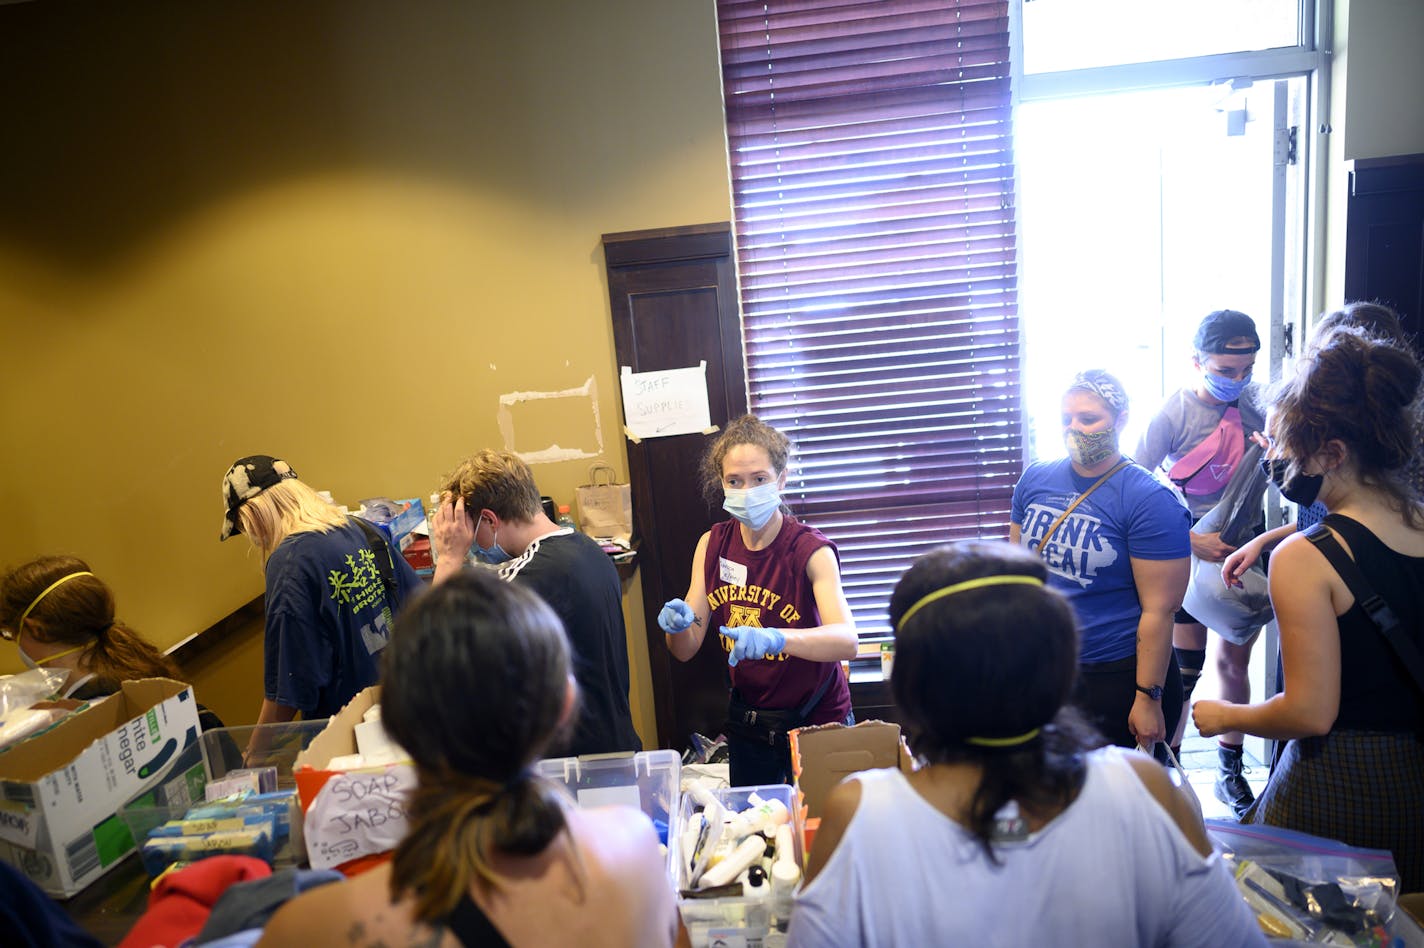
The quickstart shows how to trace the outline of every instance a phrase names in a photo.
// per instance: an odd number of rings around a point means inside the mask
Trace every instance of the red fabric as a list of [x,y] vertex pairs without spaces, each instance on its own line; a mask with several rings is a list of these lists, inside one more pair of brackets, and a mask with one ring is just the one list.
[[163,877],[150,892],[148,908],[120,944],[118,948],[171,948],[199,933],[220,896],[231,885],[272,875],[272,869],[262,860],[247,856],[220,855],[209,857]]

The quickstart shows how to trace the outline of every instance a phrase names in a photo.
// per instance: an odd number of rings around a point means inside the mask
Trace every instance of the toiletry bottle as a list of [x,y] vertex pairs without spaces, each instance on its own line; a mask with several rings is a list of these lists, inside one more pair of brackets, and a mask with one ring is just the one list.
[[749,943],[752,938],[762,939],[771,927],[771,887],[764,872],[759,865],[752,865],[748,871],[747,878],[743,885],[743,894],[747,901],[744,927],[749,930]]

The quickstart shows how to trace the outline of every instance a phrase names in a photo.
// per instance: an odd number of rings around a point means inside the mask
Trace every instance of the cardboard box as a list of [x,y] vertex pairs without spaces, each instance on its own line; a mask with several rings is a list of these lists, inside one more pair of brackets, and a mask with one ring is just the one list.
[[380,522],[373,520],[367,520],[384,533],[393,550],[397,552],[404,551],[416,538],[411,532],[425,520],[423,503],[419,497],[402,499],[395,502],[403,505],[403,511],[390,521]]
[[193,767],[201,777],[202,763],[197,749],[200,724],[191,686],[164,678],[124,682],[121,692],[90,704],[47,730],[0,751],[0,857],[18,867],[49,894],[62,898],[76,894],[135,848],[132,834],[117,812],[130,801],[169,786],[187,786]]
[[850,727],[839,724],[802,728],[790,732],[793,773],[809,818],[819,819],[826,799],[832,789],[850,774],[870,769],[896,767],[907,773],[915,769],[914,761],[898,725],[877,720],[862,722]]
[[333,758],[357,753],[355,726],[361,723],[364,713],[380,701],[380,686],[371,686],[359,693],[328,722],[324,730],[294,759],[293,770],[303,816],[303,835],[311,868],[335,868],[350,875],[371,868],[384,860],[407,831],[406,795],[416,787],[415,770],[410,762],[379,765],[354,771],[334,771],[326,768]]

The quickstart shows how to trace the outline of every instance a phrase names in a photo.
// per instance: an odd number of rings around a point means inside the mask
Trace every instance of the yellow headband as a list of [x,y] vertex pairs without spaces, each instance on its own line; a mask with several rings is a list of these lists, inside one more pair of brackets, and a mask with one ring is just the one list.
[[987,748],[1000,748],[1016,746],[1028,743],[1040,734],[1042,728],[1035,728],[1025,733],[1014,737],[996,738],[970,737],[965,739],[966,743]]
[[15,635],[19,636],[24,621],[35,607],[54,589],[68,581],[83,576],[92,576],[92,572],[80,571],[63,576],[44,589],[29,605],[21,615],[16,624]]
[[911,606],[901,617],[896,627],[897,632],[903,628],[912,616],[923,607],[937,600],[965,591],[989,586],[1018,584],[1040,586],[1044,585],[1043,581],[1036,577],[1019,574],[1002,574],[971,579],[942,588],[926,595]]

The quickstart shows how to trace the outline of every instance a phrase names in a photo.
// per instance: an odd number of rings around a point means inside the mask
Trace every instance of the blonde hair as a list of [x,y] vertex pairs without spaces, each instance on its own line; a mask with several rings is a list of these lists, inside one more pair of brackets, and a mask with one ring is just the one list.
[[454,471],[444,477],[440,491],[464,499],[466,509],[473,517],[482,509],[489,509],[503,520],[525,522],[533,520],[542,510],[539,492],[530,467],[517,456],[509,452],[498,452],[486,449],[463,460]]
[[239,508],[238,517],[242,532],[262,552],[264,560],[291,534],[312,531],[327,532],[348,522],[348,517],[299,479],[290,478],[283,480],[247,501]]

